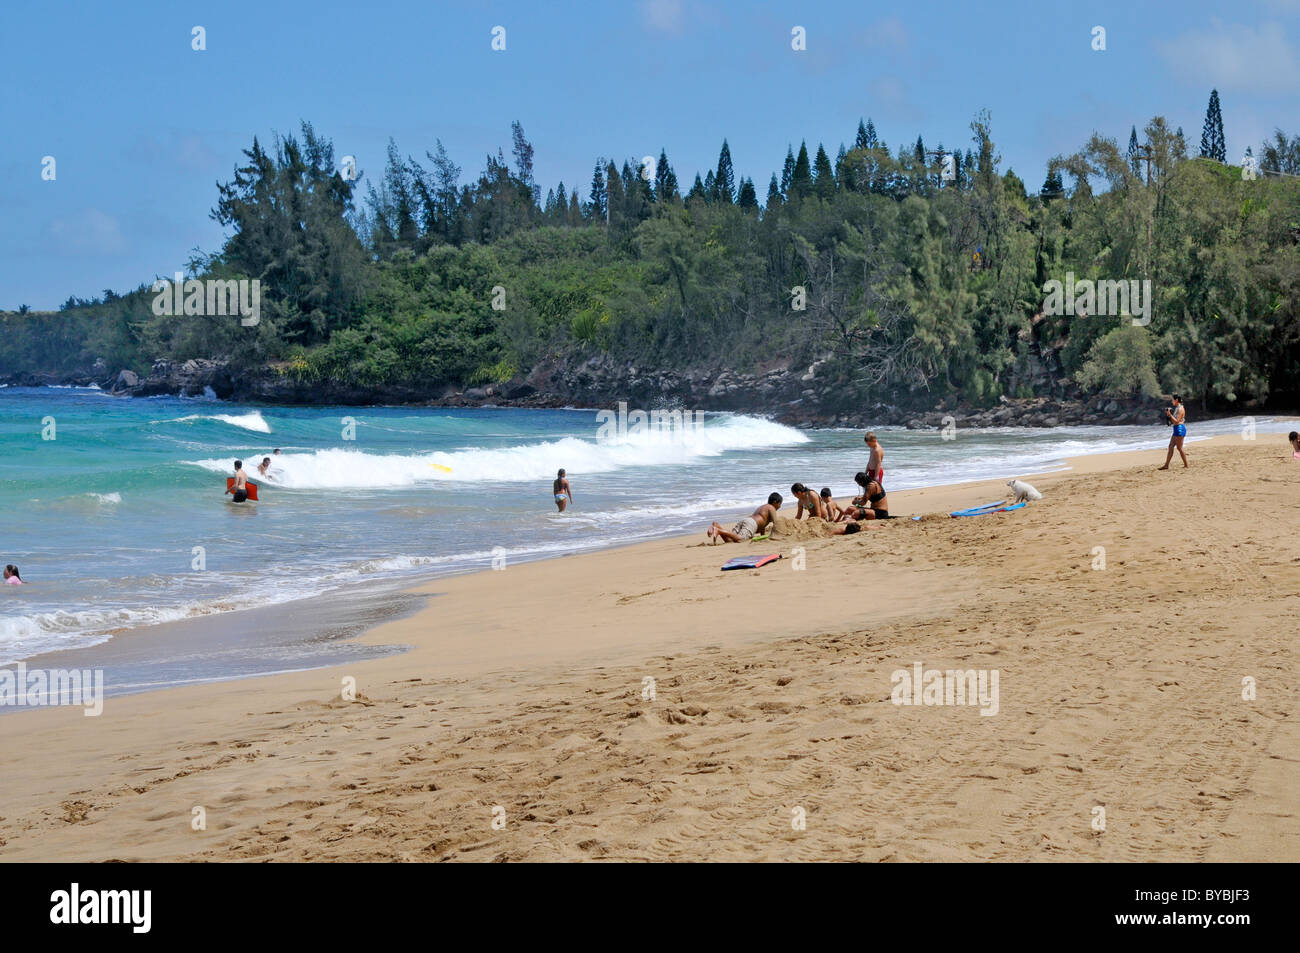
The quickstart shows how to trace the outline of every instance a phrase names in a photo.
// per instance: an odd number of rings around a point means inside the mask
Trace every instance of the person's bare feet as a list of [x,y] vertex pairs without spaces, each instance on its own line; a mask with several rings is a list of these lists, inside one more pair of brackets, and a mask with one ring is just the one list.
[[1158,468],[1156,469],[1161,470],[1169,470],[1169,465],[1165,465]]

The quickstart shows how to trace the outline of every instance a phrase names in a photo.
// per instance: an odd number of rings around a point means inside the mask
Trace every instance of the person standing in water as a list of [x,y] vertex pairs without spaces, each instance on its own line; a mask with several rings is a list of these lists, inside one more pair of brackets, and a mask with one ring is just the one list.
[[567,506],[573,502],[571,487],[566,477],[566,470],[562,468],[558,470],[557,478],[553,482],[553,489],[554,501],[559,512],[564,512]]
[[242,468],[242,460],[234,460],[235,481],[234,485],[227,491],[233,493],[233,501],[237,503],[243,503],[248,497],[246,484],[247,480],[246,474]]
[[865,473],[868,480],[880,483],[883,487],[883,449],[879,443],[874,432],[869,432],[864,436],[864,441],[870,450],[870,455]]
[[18,567],[14,564],[9,564],[4,569],[3,573],[4,579],[4,583],[10,585],[22,585],[23,583],[20,577]]
[[1185,408],[1182,403],[1179,395],[1175,394],[1172,398],[1172,406],[1164,411],[1168,422],[1173,425],[1173,430],[1168,447],[1167,457],[1164,465],[1158,470],[1168,470],[1176,448],[1186,469],[1189,465],[1187,457],[1183,450],[1183,444],[1186,436],[1185,415]]

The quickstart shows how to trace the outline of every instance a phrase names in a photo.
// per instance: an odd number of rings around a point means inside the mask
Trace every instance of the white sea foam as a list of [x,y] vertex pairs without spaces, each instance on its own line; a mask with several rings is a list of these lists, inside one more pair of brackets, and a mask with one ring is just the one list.
[[[761,418],[738,416],[712,420],[684,438],[681,433],[649,429],[607,441],[574,437],[508,447],[405,455],[401,454],[379,455],[357,450],[327,449],[305,454],[282,454],[276,461],[283,474],[277,483],[291,488],[393,488],[428,482],[527,482],[552,479],[560,467],[574,474],[604,473],[626,468],[693,465],[732,450],[756,450],[807,443],[810,438],[796,429]],[[194,465],[216,473],[227,473],[231,462],[223,458],[190,461]]]
[[155,423],[182,422],[196,420],[213,420],[254,432],[269,434],[271,430],[270,426],[258,410],[249,413],[236,415],[222,414],[194,414],[172,419],[151,421]]

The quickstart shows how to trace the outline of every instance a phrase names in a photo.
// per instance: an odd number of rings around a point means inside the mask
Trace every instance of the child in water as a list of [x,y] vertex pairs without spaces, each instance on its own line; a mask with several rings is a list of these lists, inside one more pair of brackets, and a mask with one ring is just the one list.
[[3,573],[4,579],[4,583],[10,585],[22,585],[23,583],[19,575],[19,571],[17,566],[13,564],[9,564],[4,569]]

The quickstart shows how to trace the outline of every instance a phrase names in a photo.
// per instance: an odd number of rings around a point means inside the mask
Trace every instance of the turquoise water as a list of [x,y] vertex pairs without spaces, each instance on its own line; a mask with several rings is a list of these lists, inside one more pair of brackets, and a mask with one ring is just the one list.
[[[51,650],[88,647],[139,626],[228,612],[238,626],[239,611],[382,582],[394,584],[516,560],[539,558],[685,532],[703,532],[713,518],[735,520],[776,489],[786,495],[795,479],[848,496],[853,473],[867,461],[860,431],[800,431],[757,417],[709,414],[693,432],[602,434],[596,411],[404,408],[254,407],[201,400],[113,398],[92,389],[0,389],[0,563],[17,563],[27,586],[0,587],[0,665]],[[881,431],[890,490],[1059,469],[1063,457],[1086,452],[1164,446],[1168,428],[1150,427],[967,431],[946,442],[935,433]],[[224,480],[237,456],[263,489],[259,504],[227,503]],[[550,481],[559,467],[568,468],[576,503],[561,515],[551,502]],[[276,483],[258,479],[253,466],[278,446]],[[1239,430],[1239,420],[1191,428],[1191,436]],[[1289,428],[1261,419],[1260,433]]]

